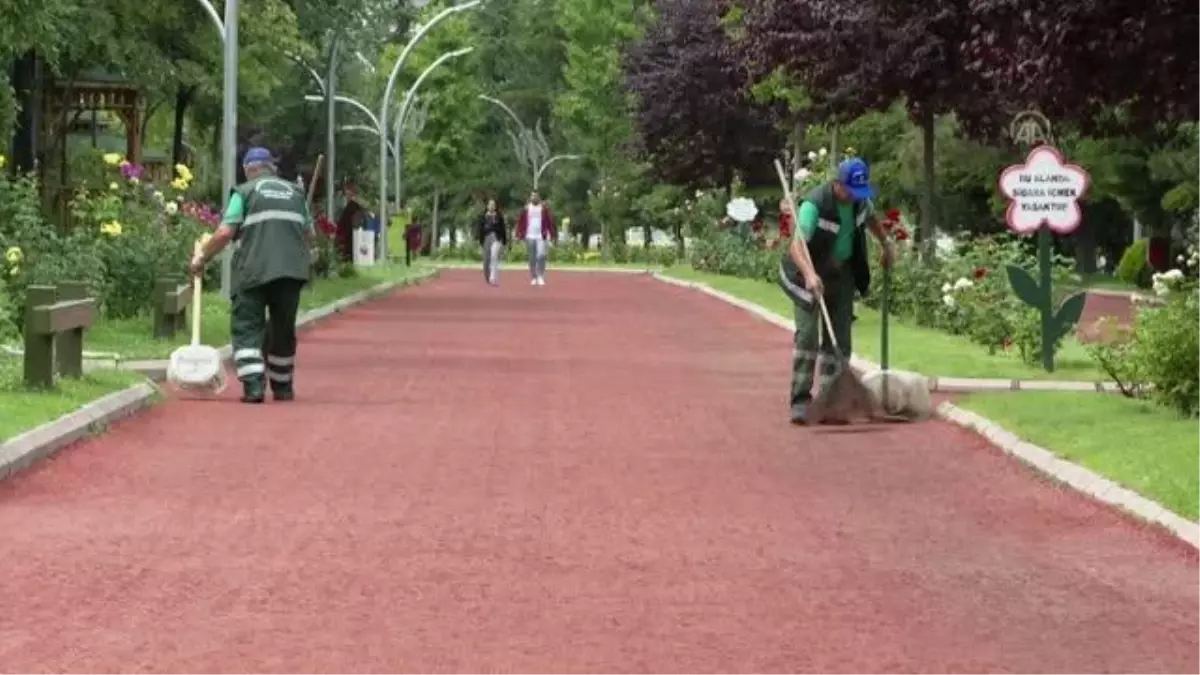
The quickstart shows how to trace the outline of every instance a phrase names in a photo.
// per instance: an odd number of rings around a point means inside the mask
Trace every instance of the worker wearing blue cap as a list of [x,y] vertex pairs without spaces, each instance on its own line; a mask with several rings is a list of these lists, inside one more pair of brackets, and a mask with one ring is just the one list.
[[[835,373],[839,358],[850,356],[854,296],[856,289],[865,297],[870,285],[864,230],[870,229],[883,248],[883,265],[890,264],[894,254],[889,240],[875,216],[871,200],[874,195],[867,162],[855,156],[840,163],[835,178],[809,192],[798,206],[797,225],[791,246],[784,252],[780,267],[780,285],[795,304],[795,324],[792,384],[790,402],[792,423],[808,424],[807,409],[811,402],[816,367],[820,356],[821,369],[820,386],[825,386]],[[823,295],[830,315],[831,329],[842,355],[836,354],[828,337],[822,340],[821,314],[814,295],[819,293]],[[803,237],[811,257],[811,262],[797,241],[797,237]]]
[[294,396],[293,374],[296,349],[295,323],[302,288],[309,279],[311,270],[311,249],[314,233],[303,188],[276,176],[275,160],[266,148],[254,147],[243,156],[243,167],[247,180],[234,188],[219,228],[189,266],[195,276],[232,241],[238,242],[233,258],[231,286],[231,331],[234,360],[238,377],[243,386],[243,403],[262,403],[265,398],[265,381],[269,380],[275,400],[292,400]]

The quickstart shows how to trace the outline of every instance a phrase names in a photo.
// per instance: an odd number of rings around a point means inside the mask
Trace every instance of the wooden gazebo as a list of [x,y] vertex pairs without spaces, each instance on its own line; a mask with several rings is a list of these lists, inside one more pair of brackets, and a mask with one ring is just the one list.
[[[139,89],[132,83],[119,76],[97,69],[92,69],[84,72],[72,79],[55,81],[46,86],[43,105],[44,135],[64,138],[76,116],[86,112],[112,112],[124,123],[126,143],[125,156],[130,162],[139,163],[141,159],[141,130],[143,102]],[[65,164],[66,147],[64,143],[59,146]]]

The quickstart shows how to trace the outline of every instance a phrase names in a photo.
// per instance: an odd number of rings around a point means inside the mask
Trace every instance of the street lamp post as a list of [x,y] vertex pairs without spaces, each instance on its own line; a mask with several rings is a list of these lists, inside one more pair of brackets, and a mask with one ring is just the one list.
[[[226,206],[236,182],[238,71],[238,34],[239,30],[238,15],[239,11],[238,0],[225,0],[224,21],[210,0],[198,0],[217,29],[223,41],[223,112],[222,135],[222,212]],[[226,299],[230,298],[231,275],[231,251],[227,249],[221,256],[221,295]]]
[[550,165],[561,160],[582,160],[582,155],[566,154],[550,156],[548,144],[540,128],[540,120],[535,133],[530,131],[512,109],[502,101],[493,97],[481,94],[479,98],[497,106],[513,120],[518,128],[517,134],[509,133],[519,160],[531,170],[533,190],[538,190],[541,176]]
[[[480,5],[482,0],[470,0],[443,10],[437,14],[414,34],[399,56],[389,76],[380,105],[380,126],[384,129],[388,128],[388,113],[397,78],[413,49],[433,27],[453,14],[475,8]],[[381,136],[379,150],[379,168],[380,202],[379,207],[382,236],[381,255],[387,256],[387,230],[388,226],[387,211],[387,140]],[[400,150],[398,143],[396,148]]]
[[422,108],[415,110],[411,109],[402,120],[398,115],[393,130],[393,145],[397,151],[394,157],[395,170],[393,195],[395,211],[399,214],[402,188],[403,154],[403,144],[406,130],[414,136],[419,136],[423,130],[427,118],[429,101],[427,100]]
[[340,34],[335,33],[331,39],[327,61],[327,70],[325,80],[326,124],[326,146],[324,163],[325,179],[326,217],[332,219],[336,217],[335,212],[334,192],[335,188],[336,132],[336,96],[337,57],[340,44]]
[[[398,152],[397,157],[395,191],[396,189],[397,211],[403,203],[403,183],[402,179],[403,165],[404,141],[402,131],[407,117],[410,112],[418,90],[422,84],[433,71],[451,58],[465,55],[474,50],[470,46],[448,52],[441,55],[422,72],[407,91],[403,100],[398,116],[396,127],[397,132],[394,144]],[[386,243],[382,247],[382,255],[387,256]]]

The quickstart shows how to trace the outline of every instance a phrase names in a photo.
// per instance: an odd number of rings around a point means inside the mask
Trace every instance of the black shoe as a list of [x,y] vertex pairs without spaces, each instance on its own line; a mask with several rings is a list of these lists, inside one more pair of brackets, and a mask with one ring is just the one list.
[[265,399],[265,393],[261,382],[245,382],[243,385],[243,394],[240,401],[244,403],[254,404],[263,403]]
[[274,401],[293,401],[295,398],[294,390],[290,388],[284,389],[273,389],[272,393]]

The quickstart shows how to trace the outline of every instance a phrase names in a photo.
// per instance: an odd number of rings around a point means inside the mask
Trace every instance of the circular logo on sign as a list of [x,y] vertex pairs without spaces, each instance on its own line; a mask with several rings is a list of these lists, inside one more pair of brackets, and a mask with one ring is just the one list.
[[1031,110],[1021,112],[1014,116],[1009,125],[1009,135],[1016,144],[1028,147],[1053,144],[1052,132],[1049,120],[1038,111]]

